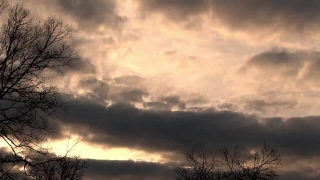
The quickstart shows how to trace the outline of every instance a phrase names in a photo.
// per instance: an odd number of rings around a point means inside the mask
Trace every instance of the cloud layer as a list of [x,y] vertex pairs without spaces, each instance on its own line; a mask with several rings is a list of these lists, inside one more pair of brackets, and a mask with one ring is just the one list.
[[151,13],[157,12],[162,14],[169,19],[176,21],[186,21],[191,17],[201,15],[206,15],[211,19],[220,21],[225,26],[231,29],[229,30],[258,32],[262,30],[268,31],[270,33],[278,32],[279,33],[289,33],[293,35],[300,34],[312,34],[317,32],[320,26],[318,25],[319,17],[320,1],[316,0],[311,1],[295,0],[294,1],[288,0],[264,0],[260,1],[250,0],[237,1],[231,0],[186,0],[188,1],[178,0],[167,1],[155,0],[150,1],[144,0],[140,2],[141,9]]
[[61,112],[52,127],[58,133],[49,135],[52,139],[63,140],[67,131],[81,136],[86,135],[84,142],[93,147],[121,147],[160,155],[166,163],[154,162],[136,162],[130,161],[90,160],[91,167],[86,174],[93,179],[167,179],[171,177],[174,164],[182,159],[183,153],[191,148],[202,149],[215,156],[223,146],[232,147],[237,144],[249,150],[260,146],[263,141],[278,149],[284,157],[284,166],[281,171],[282,179],[320,179],[318,170],[320,125],[319,109],[320,105],[319,79],[320,53],[318,37],[320,14],[320,0],[288,0],[142,0],[138,1],[128,0],[25,0],[25,6],[30,9],[36,22],[48,16],[55,15],[74,28],[74,39],[71,43],[78,51],[79,60],[76,67],[69,69],[59,77],[48,73],[62,98],[67,102],[67,112]]
[[258,146],[265,140],[280,150],[286,155],[297,155],[305,157],[319,156],[317,148],[320,142],[318,140],[320,125],[320,118],[316,116],[304,117],[294,117],[286,119],[278,117],[264,118],[227,111],[217,111],[209,109],[201,112],[186,112],[180,111],[176,112],[164,111],[140,110],[127,104],[117,104],[105,107],[87,100],[76,99],[70,101],[67,114],[61,116],[61,121],[72,129],[72,131],[81,135],[90,134],[90,137],[86,140],[92,143],[133,148],[154,152],[160,151],[182,153],[191,148],[212,150],[213,151],[220,147],[238,144],[253,148]]

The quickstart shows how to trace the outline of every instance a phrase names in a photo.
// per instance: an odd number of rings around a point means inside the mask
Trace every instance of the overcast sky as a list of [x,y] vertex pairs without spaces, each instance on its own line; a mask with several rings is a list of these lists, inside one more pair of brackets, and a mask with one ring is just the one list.
[[202,149],[212,155],[216,155],[219,149],[226,146],[231,147],[237,145],[251,149],[257,148],[265,141],[281,153],[283,166],[280,170],[280,180],[311,180],[320,179],[320,92],[320,0],[9,0],[13,3],[22,3],[29,8],[34,19],[40,21],[49,16],[57,16],[74,29],[72,44],[79,52],[79,60],[76,66],[63,75],[52,79],[63,99],[69,102],[67,106],[67,113],[61,113],[58,120],[53,125],[57,133],[50,137],[56,153],[63,152],[67,135],[86,137],[74,148],[74,153],[90,159],[90,167],[86,172],[87,179],[132,180],[162,180],[174,177],[173,168],[183,160],[183,154],[190,149]]

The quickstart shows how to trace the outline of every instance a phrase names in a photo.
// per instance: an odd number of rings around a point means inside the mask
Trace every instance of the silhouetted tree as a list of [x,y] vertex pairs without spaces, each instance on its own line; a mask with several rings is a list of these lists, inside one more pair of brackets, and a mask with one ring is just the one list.
[[62,157],[59,157],[55,159],[57,160],[52,161],[52,160],[42,164],[39,164],[31,169],[29,172],[32,176],[33,177],[40,180],[80,180],[84,177],[83,176],[84,169],[88,167],[88,161],[82,159],[78,157],[74,157],[70,158],[66,157],[60,158]]
[[186,154],[187,165],[183,165],[180,167],[176,168],[176,179],[179,180],[271,180],[276,179],[278,176],[276,169],[280,166],[280,156],[278,152],[273,148],[271,148],[264,144],[260,151],[254,152],[250,152],[249,154],[245,154],[241,153],[237,147],[231,151],[229,149],[225,148],[221,150],[222,157],[218,158],[208,158],[206,154],[202,151],[195,155],[192,150]]
[[11,153],[1,155],[0,160],[0,179],[15,179],[15,173],[22,169],[25,175],[45,177],[44,170],[48,168],[55,168],[60,167],[74,173],[76,169],[85,167],[80,163],[76,163],[79,159],[70,162],[66,156],[53,158],[45,158],[49,153],[48,149],[42,146],[45,140],[44,136],[51,131],[48,121],[53,118],[57,109],[61,108],[63,104],[55,90],[44,73],[48,70],[53,70],[59,73],[64,68],[70,66],[75,59],[75,54],[72,48],[67,44],[71,37],[71,29],[60,20],[51,17],[42,22],[36,21],[35,23],[30,16],[30,12],[21,5],[17,5],[10,7],[5,0],[0,0],[0,14],[9,14],[0,30],[0,137],[9,147]]

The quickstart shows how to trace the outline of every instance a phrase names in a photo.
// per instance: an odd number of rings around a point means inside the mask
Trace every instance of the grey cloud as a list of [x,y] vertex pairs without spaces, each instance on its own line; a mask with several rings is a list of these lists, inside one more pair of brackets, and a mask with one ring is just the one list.
[[278,179],[289,180],[316,180],[320,179],[320,174],[317,167],[311,168],[307,168],[299,167],[301,166],[297,163],[296,162],[297,168],[296,170],[295,170],[283,172],[280,171],[280,178]]
[[[78,30],[96,31],[99,26],[104,26],[107,28],[115,30],[121,30],[121,29],[127,20],[127,18],[119,15],[117,11],[117,5],[115,0],[25,0],[23,2],[32,13],[32,16],[37,20],[42,20],[48,16],[53,15],[63,18],[64,22],[68,21],[70,16],[78,25]],[[10,0],[10,3],[21,3],[20,0]],[[43,12],[49,13],[44,15]]]
[[175,106],[179,108],[180,109],[185,109],[186,107],[186,103],[180,99],[180,96],[166,96],[168,97],[164,97],[160,98],[160,101],[164,102],[173,106]]
[[122,180],[130,180],[134,179],[145,180],[155,180],[172,179],[174,176],[173,164],[163,164],[147,162],[122,161],[96,160],[89,160],[90,165],[85,174],[86,178],[91,179],[99,179]]
[[319,23],[320,17],[320,0],[314,0],[310,1],[302,0],[243,0],[239,1],[231,0],[167,0],[144,0],[140,2],[141,9],[150,12],[162,13],[169,19],[176,21],[189,21],[190,17],[194,17],[200,14],[210,14],[213,19],[218,20],[231,29],[234,30],[248,31],[255,30],[259,32],[263,29],[270,30],[270,32],[275,31],[282,31],[283,33],[308,34],[316,32],[320,27]]
[[91,90],[91,97],[100,101],[102,100],[102,101],[107,99],[109,95],[109,85],[105,82],[101,80],[99,80],[94,77],[87,77],[89,78],[85,78],[79,81],[78,84],[79,88],[83,88],[87,90]]
[[283,33],[310,33],[319,29],[320,11],[320,1],[318,0],[307,1],[303,0],[259,0],[261,1],[249,0],[238,1],[230,0],[212,0],[212,7],[214,16],[215,16],[232,29],[241,30],[246,30],[259,29],[263,28],[273,30],[284,30]]
[[68,67],[68,72],[77,72],[83,74],[95,74],[96,72],[96,68],[88,59],[84,59],[80,58],[78,59],[74,62],[74,66],[69,68]]
[[189,95],[192,97],[188,99],[187,98],[186,103],[194,105],[199,105],[204,104],[209,102],[210,101],[206,98],[202,96],[198,95]]
[[94,136],[86,141],[93,143],[113,145],[113,146],[137,148],[149,151],[167,151],[180,153],[192,148],[209,150],[216,153],[217,147],[239,144],[243,144],[249,147],[256,147],[260,145],[261,141],[265,140],[273,146],[277,148],[283,153],[288,155],[293,154],[307,157],[308,156],[319,155],[318,147],[320,146],[320,142],[318,138],[320,135],[320,117],[312,117],[290,118],[286,120],[282,118],[264,118],[262,123],[260,123],[261,118],[228,111],[221,112],[210,110],[199,112],[172,112],[168,111],[160,112],[156,111],[140,110],[129,105],[121,104],[116,104],[107,108],[86,100],[84,101],[79,99],[69,102],[68,113],[60,116],[62,122],[71,126],[75,132],[86,133],[94,133]]
[[174,108],[179,108],[177,109],[182,110],[186,109],[186,104],[182,99],[181,101],[180,96],[174,95],[172,96],[167,96],[161,97],[155,100],[150,102],[146,102],[143,104],[144,108],[159,111],[169,111],[173,109]]
[[256,99],[254,100],[249,100],[245,102],[245,108],[250,111],[254,111],[265,112],[269,110],[278,111],[282,111],[286,109],[293,109],[297,104],[296,102],[284,101],[269,101],[261,99]]
[[[168,163],[164,164],[156,163],[145,162],[123,161],[99,160],[89,160],[90,167],[85,170],[85,178],[91,180],[99,179],[122,180],[130,180],[134,179],[149,180],[165,180],[174,178],[174,168],[180,166],[180,164],[174,164]],[[302,168],[297,170],[293,170],[285,171],[281,170],[279,171],[280,179],[285,180],[315,180],[320,178],[320,177],[316,170],[316,167],[312,169],[306,168]]]
[[302,50],[298,51],[280,50],[272,50],[270,51],[263,52],[252,57],[248,61],[248,62],[239,69],[239,73],[244,74],[248,74],[255,73],[257,74],[256,78],[263,78],[267,75],[270,79],[274,77],[281,80],[289,80],[287,79],[296,80],[311,81],[315,83],[318,82],[318,78],[320,74],[318,70],[320,66],[320,52],[316,51],[312,51]]
[[[287,180],[318,180],[320,177],[320,176],[315,176],[311,177],[305,174],[300,173],[302,172],[296,172],[294,173],[290,172],[286,173],[288,174],[284,174],[280,176],[282,178],[280,179]],[[308,173],[307,171],[306,173]]]
[[114,85],[112,85],[114,84],[110,85],[110,92],[108,98],[110,100],[116,103],[129,103],[144,102],[143,97],[148,96],[148,92],[141,88],[131,87],[126,87]]
[[158,111],[169,111],[174,107],[170,104],[169,104],[162,102],[147,102],[143,104],[143,107],[147,109],[150,109]]
[[142,80],[144,79],[137,76],[126,76],[115,78],[115,84],[111,81],[107,80],[100,80],[93,76],[89,76],[81,79],[78,83],[78,88],[82,89],[87,90],[86,94],[82,95],[90,99],[96,100],[100,102],[104,102],[107,100],[118,103],[120,102],[125,103],[144,102],[143,97],[148,96],[148,92],[143,89],[137,87],[141,87]]
[[[59,115],[62,126],[71,128],[72,131],[81,135],[90,134],[93,136],[84,140],[90,143],[102,145],[105,144],[109,146],[134,148],[143,150],[149,152],[173,152],[172,160],[182,161],[182,155],[188,150],[192,148],[196,150],[203,149],[211,155],[220,155],[219,148],[224,147],[233,147],[237,144],[246,149],[259,147],[264,140],[270,145],[279,150],[284,159],[283,163],[284,167],[289,166],[293,163],[299,164],[301,159],[305,159],[302,163],[308,162],[320,156],[318,149],[320,142],[318,138],[320,135],[320,117],[298,117],[286,119],[278,117],[268,118],[263,118],[227,111],[222,111],[208,110],[197,112],[176,112],[166,111],[162,112],[149,110],[140,110],[127,104],[117,104],[107,107],[104,105],[98,104],[89,99],[75,99],[70,96],[66,96],[65,99],[69,101],[66,113]],[[86,172],[87,177],[94,179],[111,179],[115,180],[132,179],[167,179],[172,177],[173,169],[178,164],[162,164],[141,162],[125,161],[112,161],[90,160],[90,167]],[[306,166],[302,165],[298,170],[294,169],[280,170],[281,179],[288,180],[293,177],[297,180],[308,179],[312,180],[317,178],[316,172],[310,169]],[[301,174],[294,176],[290,173]]]
[[298,102],[293,100],[292,101],[288,100],[280,99],[282,98],[277,97],[277,94],[268,95],[264,94],[265,95],[259,95],[263,97],[259,97],[261,98],[255,97],[242,97],[235,99],[219,104],[218,103],[218,108],[222,110],[234,111],[238,111],[240,112],[244,111],[250,113],[261,113],[265,115],[266,114],[278,114],[282,112],[284,112],[288,110],[293,110],[298,107]]
[[232,111],[237,110],[237,106],[231,103],[222,103],[218,105],[218,108],[222,110]]
[[76,19],[79,24],[81,29],[95,29],[100,25],[104,25],[113,29],[119,29],[126,20],[126,18],[118,15],[116,11],[116,2],[112,0],[59,0],[58,2],[62,10],[66,13],[70,15],[75,19]]
[[121,101],[126,102],[143,102],[143,96],[145,96],[149,94],[140,89],[132,89],[130,90],[125,90],[120,93],[121,98],[124,99]]

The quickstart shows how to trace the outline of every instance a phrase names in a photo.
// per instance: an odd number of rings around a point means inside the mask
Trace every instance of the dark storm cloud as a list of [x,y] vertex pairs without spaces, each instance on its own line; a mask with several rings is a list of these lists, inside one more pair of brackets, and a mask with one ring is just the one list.
[[264,124],[259,122],[259,118],[238,113],[226,111],[219,112],[211,110],[199,112],[173,112],[167,111],[161,112],[142,110],[137,109],[129,105],[121,104],[116,104],[109,107],[101,106],[87,100],[74,99],[68,103],[68,113],[60,116],[59,116],[65,125],[69,124],[73,131],[85,134],[95,134],[86,141],[93,143],[102,144],[107,144],[115,146],[136,148],[151,151],[168,151],[181,153],[191,148],[201,149],[216,152],[217,148],[238,144],[250,147],[257,147],[265,140],[285,154],[290,155],[294,154],[302,156],[308,156],[319,155],[318,147],[320,146],[320,117],[311,117],[291,118],[286,121],[282,118],[271,118],[263,119]]
[[247,74],[255,73],[262,76],[256,76],[256,78],[262,77],[266,75],[271,78],[275,77],[281,80],[288,80],[286,79],[309,81],[316,83],[318,83],[320,74],[319,70],[320,66],[320,52],[316,51],[303,51],[275,50],[271,50],[256,55],[250,58],[246,64],[239,70],[239,73]]
[[256,30],[260,29],[279,30],[283,30],[287,33],[311,33],[318,30],[320,27],[319,23],[320,17],[320,0],[312,0],[308,1],[304,0],[245,0],[238,1],[234,0],[141,0],[140,5],[141,9],[150,13],[162,13],[169,19],[176,21],[188,21],[192,17],[201,14],[210,14],[212,19],[218,20],[228,27],[233,30]]
[[95,179],[123,180],[130,180],[134,179],[145,180],[154,180],[173,179],[174,175],[173,165],[169,164],[164,164],[144,162],[124,161],[119,161],[97,160],[89,160],[90,165],[85,174],[86,178]]
[[[92,180],[98,179],[119,180],[130,180],[134,179],[145,180],[163,180],[174,179],[175,175],[174,167],[175,168],[181,165],[179,164],[165,164],[145,162],[123,161],[99,160],[89,160],[89,168],[85,170],[85,178]],[[280,179],[285,180],[315,180],[320,178],[316,170],[316,167],[312,169],[308,168],[302,168],[298,170],[288,171],[283,171],[279,170]]]
[[100,25],[104,25],[113,29],[117,29],[121,28],[122,24],[126,21],[124,17],[119,16],[116,11],[116,2],[113,0],[58,0],[58,3],[63,11],[70,15],[75,19],[76,19],[80,26],[79,28],[92,29],[96,28]]

